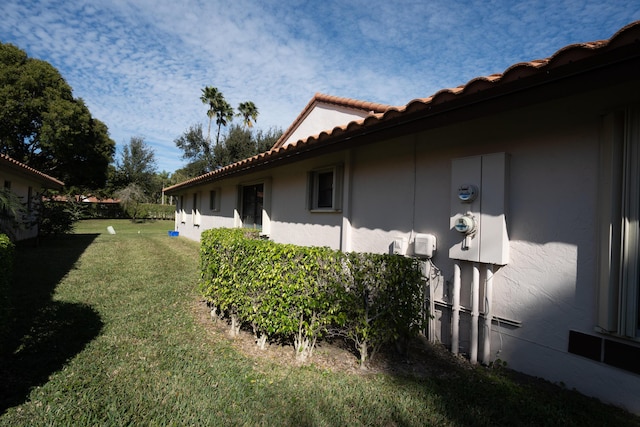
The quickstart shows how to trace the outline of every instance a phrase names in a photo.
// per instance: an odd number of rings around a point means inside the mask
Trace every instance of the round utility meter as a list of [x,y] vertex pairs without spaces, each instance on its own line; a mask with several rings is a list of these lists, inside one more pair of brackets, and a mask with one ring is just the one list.
[[469,184],[463,184],[458,189],[458,197],[461,202],[465,203],[469,203],[473,201],[477,198],[478,193],[478,189],[475,185]]
[[474,232],[476,228],[476,224],[474,218],[470,214],[466,214],[456,219],[454,227],[458,232],[468,235]]

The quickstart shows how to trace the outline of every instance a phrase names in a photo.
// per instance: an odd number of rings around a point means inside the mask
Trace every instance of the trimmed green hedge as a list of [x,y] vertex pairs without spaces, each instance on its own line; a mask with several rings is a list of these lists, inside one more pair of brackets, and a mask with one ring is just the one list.
[[251,326],[261,346],[269,340],[293,342],[297,357],[302,360],[311,355],[317,341],[328,335],[344,336],[354,342],[363,364],[383,344],[415,335],[422,329],[422,279],[417,261],[410,258],[389,255],[345,253],[322,247],[305,247],[276,243],[258,238],[257,232],[241,229],[210,229],[201,234],[201,292],[212,307],[212,315],[229,317],[231,321],[231,333],[236,335],[242,325]]
[[[67,211],[73,213],[77,218],[86,219],[100,219],[131,218],[134,212],[126,212],[120,204],[116,203],[91,202],[61,201],[49,201],[44,203],[44,207],[57,215],[61,212]],[[136,219],[163,220],[173,220],[175,217],[175,205],[166,205],[147,203],[141,203],[135,206],[135,210]]]
[[138,207],[138,213],[137,218],[144,219],[168,219],[173,220],[175,217],[175,211],[176,207],[173,205],[149,204],[140,204]]
[[14,253],[14,245],[6,235],[0,233],[0,336],[2,336],[6,330],[7,324],[9,305],[9,288],[11,281],[13,267]]

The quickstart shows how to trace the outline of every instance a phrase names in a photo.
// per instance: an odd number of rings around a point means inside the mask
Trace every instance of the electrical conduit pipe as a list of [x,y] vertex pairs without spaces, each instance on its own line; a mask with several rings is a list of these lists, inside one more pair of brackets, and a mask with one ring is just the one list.
[[491,327],[493,315],[492,301],[493,293],[493,276],[494,266],[491,264],[487,264],[486,269],[485,292],[485,297],[484,308],[485,312],[484,331],[483,355],[482,360],[483,364],[488,365],[490,362],[491,336]]
[[452,312],[452,333],[451,352],[454,354],[458,354],[459,350],[459,327],[460,305],[460,300],[461,278],[460,267],[458,263],[454,263],[453,291]]

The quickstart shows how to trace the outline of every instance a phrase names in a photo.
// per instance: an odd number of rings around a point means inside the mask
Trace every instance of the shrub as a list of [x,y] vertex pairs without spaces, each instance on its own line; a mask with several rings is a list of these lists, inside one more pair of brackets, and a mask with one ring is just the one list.
[[18,231],[28,228],[33,225],[28,219],[28,212],[21,198],[9,189],[5,188],[0,190],[0,233],[7,235],[11,239],[16,240]]
[[259,344],[263,347],[268,339],[279,339],[293,343],[297,358],[303,360],[311,356],[317,341],[329,333],[346,337],[354,341],[363,365],[384,344],[417,334],[422,326],[422,296],[421,275],[415,260],[397,256],[369,254],[346,254],[326,248],[287,245],[259,239],[256,232],[238,229],[212,229],[203,232],[201,238],[201,275],[200,290],[212,308],[213,317],[226,316],[231,319],[231,335],[237,334],[242,324],[250,325]]
[[354,343],[362,366],[385,344],[417,335],[423,327],[422,304],[422,277],[417,260],[394,255],[387,255],[364,253],[350,253],[348,257],[349,261],[350,280],[347,291],[348,303],[344,305],[347,322],[341,332]]
[[83,206],[81,203],[70,201],[65,202],[46,200],[40,204],[38,218],[39,226],[38,230],[40,235],[56,235],[70,233],[73,231],[76,222],[82,218]]

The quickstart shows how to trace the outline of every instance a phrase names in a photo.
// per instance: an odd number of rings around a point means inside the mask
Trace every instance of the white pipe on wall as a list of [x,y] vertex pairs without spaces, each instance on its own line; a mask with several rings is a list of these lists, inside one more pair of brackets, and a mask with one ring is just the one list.
[[477,263],[473,263],[473,270],[471,296],[471,327],[470,358],[470,362],[473,364],[477,363],[478,349],[479,340],[478,342],[479,312],[479,294],[480,280],[479,267]]
[[452,354],[458,354],[459,350],[459,326],[460,304],[461,275],[460,271],[460,267],[458,263],[454,263],[454,268],[452,306],[452,326],[451,349]]
[[429,311],[427,315],[429,316],[427,320],[429,323],[429,340],[432,344],[437,342],[436,336],[436,332],[435,311],[435,287],[433,281],[431,264],[430,260],[427,260],[427,265],[426,269],[427,275],[429,282]]
[[484,309],[485,313],[484,328],[484,332],[483,355],[482,360],[483,364],[488,365],[490,362],[491,338],[491,327],[493,316],[492,302],[493,292],[493,270],[494,268],[492,264],[487,264],[486,269],[485,292],[485,298]]

